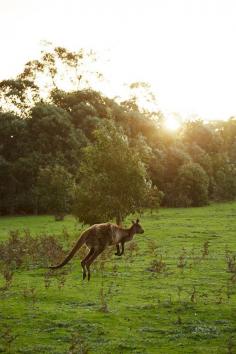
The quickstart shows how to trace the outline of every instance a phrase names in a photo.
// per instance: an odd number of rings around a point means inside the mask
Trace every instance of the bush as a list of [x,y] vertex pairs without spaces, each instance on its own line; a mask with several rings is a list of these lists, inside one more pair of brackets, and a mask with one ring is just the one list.
[[176,178],[174,183],[173,198],[175,206],[180,207],[199,206],[208,205],[208,193],[209,179],[206,173],[202,167],[197,163],[190,162],[181,166],[179,170]]

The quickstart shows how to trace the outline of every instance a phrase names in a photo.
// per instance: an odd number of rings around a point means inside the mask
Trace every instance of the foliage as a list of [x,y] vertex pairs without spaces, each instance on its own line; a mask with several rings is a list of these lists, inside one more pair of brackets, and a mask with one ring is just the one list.
[[149,208],[151,210],[156,210],[159,208],[164,196],[164,194],[162,191],[158,190],[157,185],[156,187],[155,185],[150,188],[149,189],[147,193],[145,203],[144,201],[144,206],[145,208]]
[[43,165],[58,163],[65,166],[70,170],[74,172],[77,169],[79,161],[80,149],[86,144],[86,140],[82,131],[78,129],[75,129],[71,121],[71,117],[67,112],[60,108],[49,104],[40,103],[32,109],[31,118],[28,123],[28,132],[30,141],[31,149],[37,153],[40,164],[45,164]]
[[17,79],[15,80],[4,80],[0,82],[0,107],[5,111],[11,111],[22,116],[24,118],[28,117],[30,108],[37,102],[39,101],[39,88],[32,81],[23,79]]
[[111,118],[111,112],[108,106],[104,97],[99,93],[93,90],[89,89],[77,91],[70,92],[66,92],[56,89],[51,92],[51,98],[56,106],[61,108],[70,114],[71,120],[73,124],[77,129],[81,129],[86,136],[91,139],[93,131],[104,118]]
[[200,206],[208,204],[208,192],[209,178],[204,170],[199,164],[190,162],[186,164],[182,165],[178,172],[177,176],[174,183],[175,189],[173,192],[175,196],[175,206],[181,206],[185,207],[194,206]]
[[7,214],[49,211],[44,205],[39,206],[35,193],[35,185],[40,168],[57,164],[62,166],[75,177],[79,164],[81,147],[86,146],[86,138],[82,130],[74,128],[70,115],[65,111],[55,106],[44,103],[39,103],[30,111],[31,119],[23,120],[19,117],[11,113],[6,113],[0,112],[0,163],[1,167],[0,178],[0,194],[1,198],[0,207],[0,213]]
[[59,165],[49,166],[40,169],[37,180],[34,192],[40,209],[41,210],[49,211],[55,215],[56,219],[61,219],[66,214],[71,211],[71,206],[73,201],[75,190],[75,182],[73,177],[64,167]]
[[183,140],[188,143],[191,144],[195,143],[197,145],[201,148],[208,153],[214,153],[218,152],[222,149],[223,145],[223,140],[220,133],[217,128],[216,130],[215,130],[213,125],[209,125],[205,124],[200,120],[195,120],[197,121],[187,122],[185,125],[183,131]]
[[59,243],[57,238],[52,236],[47,235],[35,237],[32,236],[29,231],[25,231],[23,236],[17,231],[11,231],[8,240],[0,243],[0,266],[13,270],[23,267],[28,267],[33,264],[44,266],[55,260],[59,260],[63,258],[65,254],[62,247]]
[[[81,203],[85,208],[87,214],[92,213],[94,204],[92,200],[95,196],[94,185],[106,186],[106,197],[111,193],[110,199],[100,204],[102,212],[97,210],[98,215],[88,216],[88,220],[102,220],[109,217],[116,217],[110,210],[111,203],[120,210],[124,208],[123,203],[127,203],[127,210],[121,212],[121,218],[129,212],[141,208],[133,198],[134,193],[127,177],[119,177],[118,173],[111,178],[121,185],[125,196],[118,196],[122,202],[118,207],[112,196],[121,194],[107,176],[107,166],[97,164],[96,178],[94,171],[89,179],[90,187],[86,186],[85,177],[89,173],[82,171],[81,163],[86,166],[86,157],[94,144],[103,156],[109,157],[113,165],[120,159],[120,166],[127,165],[124,171],[132,164],[139,166],[136,171],[137,177],[133,177],[136,187],[141,172],[149,192],[138,193],[139,197],[146,195],[146,200],[141,203],[147,207],[153,207],[159,204],[166,206],[194,206],[207,204],[209,200],[234,200],[236,196],[236,118],[232,117],[227,121],[218,121],[207,123],[199,119],[184,123],[182,129],[174,133],[168,131],[164,126],[165,117],[160,111],[149,84],[144,82],[135,82],[128,85],[129,97],[125,100],[107,97],[98,91],[97,83],[101,78],[97,65],[95,53],[82,50],[74,52],[61,47],[47,47],[39,59],[28,62],[21,73],[14,79],[0,81],[0,214],[31,213],[50,212],[49,203],[38,203],[36,184],[40,170],[60,165],[70,174],[78,185],[77,192]],[[95,132],[100,130],[102,125],[107,126],[116,126],[117,136],[113,136],[119,147],[126,151],[122,158],[118,148],[108,146],[110,151],[105,153],[103,144],[98,144]],[[81,153],[87,145],[87,152]],[[125,157],[133,155],[131,160]],[[112,134],[112,129],[105,128]],[[114,166],[116,172],[119,166]],[[91,204],[85,204],[89,199]],[[108,210],[104,213],[105,205]]]
[[79,184],[76,198],[75,213],[83,222],[91,224],[115,218],[118,224],[129,214],[141,210],[151,186],[147,179],[146,170],[136,150],[130,148],[127,138],[121,129],[110,122],[95,130],[95,141],[84,149],[84,153],[79,172]]
[[41,92],[43,92],[43,97],[48,98],[52,89],[63,89],[68,91],[77,90],[89,87],[91,81],[99,80],[102,75],[96,70],[96,54],[92,51],[86,51],[82,49],[78,52],[74,52],[62,47],[49,47],[48,50],[43,50],[39,59],[30,61],[26,63],[23,72],[19,75],[19,79],[24,80],[29,80],[39,87]]

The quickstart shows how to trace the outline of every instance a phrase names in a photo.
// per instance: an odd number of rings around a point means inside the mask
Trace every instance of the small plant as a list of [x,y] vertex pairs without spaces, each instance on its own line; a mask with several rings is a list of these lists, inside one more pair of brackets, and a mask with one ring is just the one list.
[[66,279],[66,277],[71,269],[70,265],[69,267],[62,269],[58,269],[55,271],[50,271],[52,270],[47,271],[44,275],[44,284],[46,289],[48,289],[50,287],[52,279],[56,279],[58,288],[60,291],[65,285],[67,277]]
[[192,303],[196,303],[196,289],[194,285],[193,290],[191,294],[190,300]]
[[182,286],[177,286],[177,291],[178,297],[179,303],[181,299],[181,294],[183,289]]
[[186,256],[187,257],[186,249],[184,248],[183,247],[182,252],[179,257],[178,260],[177,267],[181,269],[183,272],[184,267],[185,268],[187,264]]
[[162,273],[166,271],[166,266],[167,268],[165,261],[163,261],[162,256],[163,255],[161,255],[159,260],[156,259],[152,261],[152,262],[150,266],[148,269],[150,271],[156,273]]
[[208,293],[206,292],[204,292],[202,293],[198,296],[202,298],[200,299],[203,299],[203,303],[206,305],[208,302]]
[[32,303],[34,309],[36,303],[37,297],[36,288],[34,287],[30,287],[32,288],[25,288],[23,291],[23,296],[25,300],[30,300]]
[[10,267],[7,267],[7,264],[3,270],[2,269],[2,274],[5,281],[5,284],[0,290],[4,291],[9,289],[12,283],[13,278],[13,274],[14,274],[12,270],[11,271]]
[[65,286],[66,278],[65,274],[59,274],[55,277],[57,277],[58,287],[59,291],[60,290]]
[[183,324],[181,323],[183,323],[181,318],[179,314],[177,318],[176,324],[181,325]]
[[102,312],[107,313],[109,312],[108,307],[107,299],[107,295],[104,290],[103,281],[102,284],[99,294],[100,300],[101,305],[99,309]]
[[134,261],[134,259],[137,255],[139,250],[138,244],[133,239],[133,241],[127,244],[125,252],[125,260],[130,262],[131,263],[135,262]]
[[227,282],[226,291],[227,299],[230,300],[232,293],[232,284],[231,286],[230,281]]
[[202,257],[203,259],[207,257],[209,253],[209,241],[205,241],[203,245],[202,253]]
[[232,283],[236,283],[236,271],[231,277],[230,279]]
[[87,345],[84,340],[78,332],[77,333],[73,333],[71,336],[70,345],[68,350],[68,354],[88,354],[89,352],[88,346]]
[[216,299],[216,304],[222,304],[223,300],[223,295],[222,293],[224,288],[222,285],[221,289],[220,287],[216,293],[217,301]]
[[[193,261],[193,265],[196,266],[201,260],[201,256],[196,253],[196,249],[193,247],[190,252],[190,256]],[[192,266],[191,267],[192,269]]]
[[227,266],[227,271],[231,273],[236,273],[236,255],[232,254],[232,252],[227,249],[226,248],[225,255]]
[[236,255],[234,254],[226,248],[225,252],[225,256],[227,265],[227,272],[232,273],[232,275],[230,279],[232,283],[235,283],[236,281]]
[[4,242],[0,243],[0,263],[8,269],[18,269],[24,267],[28,268],[33,265],[41,265],[45,266],[52,262],[56,262],[60,260],[65,257],[65,253],[62,247],[58,241],[57,237],[50,235],[43,235],[36,237],[32,237],[27,229],[21,238],[18,231],[11,232],[9,239]]
[[44,283],[45,289],[49,289],[49,288],[51,284],[51,273],[50,271],[48,272],[49,271],[45,272],[44,277]]
[[158,253],[159,247],[156,241],[151,239],[149,240],[148,241],[148,253],[153,257],[157,257]]
[[4,347],[4,351],[5,353],[9,353],[11,352],[11,348],[13,343],[16,339],[19,336],[14,334],[13,334],[12,330],[9,326],[5,326],[4,330],[0,334],[0,338],[2,342]]
[[118,265],[116,264],[114,264],[112,268],[112,275],[115,279],[118,275]]
[[172,297],[170,293],[168,296],[169,297],[168,301],[170,306],[173,304],[172,299]]
[[230,336],[227,343],[227,352],[228,354],[232,354],[236,352],[234,352],[234,347],[233,338]]

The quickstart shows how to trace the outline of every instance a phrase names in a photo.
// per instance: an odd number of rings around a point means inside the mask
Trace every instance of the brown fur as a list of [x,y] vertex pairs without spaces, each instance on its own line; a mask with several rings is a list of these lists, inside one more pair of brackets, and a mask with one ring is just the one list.
[[[122,228],[114,224],[109,223],[97,224],[93,225],[83,232],[71,251],[63,261],[58,265],[49,267],[52,269],[56,269],[61,267],[68,263],[72,259],[75,254],[82,246],[84,243],[89,248],[89,252],[86,256],[81,262],[81,265],[83,269],[83,279],[87,278],[86,277],[86,269],[88,273],[88,280],[90,280],[90,266],[98,256],[98,255],[102,253],[107,246],[116,245],[117,250],[116,255],[121,256],[124,252],[124,243],[129,241],[133,239],[134,234],[138,233],[140,234],[144,232],[137,218],[136,222],[132,221],[132,226],[128,229]],[[122,249],[120,250],[119,244],[121,244]]]

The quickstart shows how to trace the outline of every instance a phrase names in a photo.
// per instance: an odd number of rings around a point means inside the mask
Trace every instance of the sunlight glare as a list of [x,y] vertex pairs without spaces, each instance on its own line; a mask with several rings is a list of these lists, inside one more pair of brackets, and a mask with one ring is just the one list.
[[[55,1],[9,0],[1,0],[0,23],[1,42],[0,71],[0,80],[13,77],[21,71],[27,61],[37,59],[42,49],[42,45],[47,46],[49,42],[56,46],[61,46],[77,52],[82,48],[99,51],[101,59],[97,62],[99,69],[111,83],[106,85],[107,94],[117,96],[123,95],[119,90],[122,84],[142,81],[150,83],[158,100],[159,110],[167,110],[171,112],[179,112],[183,117],[196,114],[204,119],[225,119],[236,114],[235,93],[236,71],[236,48],[235,43],[236,23],[235,19],[236,5],[235,0],[165,0],[131,1],[57,0],[57,16],[55,16]],[[63,89],[70,90],[70,78],[66,76],[62,79]],[[176,123],[167,122],[168,129],[177,130]],[[109,63],[103,60],[109,56]],[[15,26],[8,26],[12,22]]]
[[164,125],[167,130],[173,131],[173,132],[178,130],[180,127],[180,123],[177,119],[172,116],[170,116],[166,118],[164,122]]

